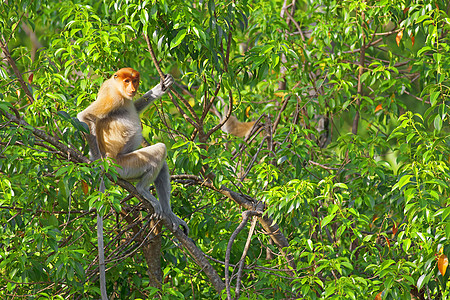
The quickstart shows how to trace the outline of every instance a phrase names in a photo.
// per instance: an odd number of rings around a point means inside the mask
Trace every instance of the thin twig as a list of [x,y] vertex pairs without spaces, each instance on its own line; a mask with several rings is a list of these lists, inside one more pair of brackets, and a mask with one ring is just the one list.
[[251,239],[255,229],[257,221],[257,219],[255,216],[252,218],[252,222],[249,231],[247,240],[242,254],[241,259],[238,265],[238,270],[236,282],[236,288],[235,295],[236,293],[235,299],[239,299],[240,290],[240,286],[245,259],[246,256],[251,242]]
[[[185,106],[191,114],[195,121],[192,120],[181,108],[176,102],[171,94],[169,92],[169,96],[174,104],[186,120],[190,123],[196,128],[199,129],[201,123],[195,112],[187,100],[182,97],[171,85],[170,90]],[[162,71],[157,60],[152,46],[148,37],[148,35],[144,34],[144,38],[146,41],[148,49],[156,69],[157,69],[158,73],[161,78],[161,80],[164,80],[165,76],[165,75]]]
[[242,213],[242,217],[243,217],[241,222],[234,232],[232,234],[229,240],[226,251],[225,260],[225,283],[227,295],[227,300],[231,300],[230,278],[229,277],[229,264],[231,252],[231,249],[235,239],[240,232],[245,226],[247,222],[249,217],[254,216],[261,216],[261,212],[251,210],[247,210]]
[[3,34],[0,37],[0,49],[1,47],[3,53],[16,76],[22,89],[25,93],[29,99],[32,104],[34,101],[34,99],[32,94],[24,80],[23,81],[22,75],[19,70],[13,58],[12,58],[8,49],[7,43]]
[[[362,40],[362,46],[360,52],[360,58],[358,72],[357,98],[356,99],[356,113],[354,117],[352,128],[352,132],[355,136],[357,134],[360,116],[360,110],[361,100],[363,96],[363,90],[362,85],[361,78],[364,72],[365,56],[365,48],[366,50],[365,44],[366,38],[364,34],[363,33]],[[361,12],[361,17],[363,23],[365,19],[365,13],[363,12],[365,11]],[[361,25],[364,27],[364,24]]]

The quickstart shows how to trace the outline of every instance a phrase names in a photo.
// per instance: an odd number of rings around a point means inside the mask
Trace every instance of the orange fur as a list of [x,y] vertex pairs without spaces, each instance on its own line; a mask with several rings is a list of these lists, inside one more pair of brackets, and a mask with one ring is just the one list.
[[118,71],[110,78],[103,83],[100,89],[96,100],[91,105],[90,113],[100,118],[104,117],[113,110],[125,105],[129,102],[131,102],[136,93],[139,86],[140,76],[139,72],[131,68],[123,68]]
[[247,137],[248,134],[250,134],[253,127],[255,123],[255,121],[247,122],[240,122],[236,117],[232,115],[223,126],[222,129],[223,131],[238,137]]
[[[231,114],[227,121],[223,125],[221,129],[225,132],[238,137],[243,138],[248,138],[256,122],[255,121],[245,122],[240,122],[237,117]],[[213,104],[212,108],[211,106],[211,110],[220,120],[222,123],[226,118],[226,116],[228,111],[228,107],[222,98],[218,97],[221,101],[223,106],[224,113],[222,115]]]
[[123,147],[127,142],[127,137],[121,133],[126,132],[126,128],[123,124],[109,120],[107,118],[101,122],[97,123],[96,133],[99,143],[98,142],[100,152],[105,154],[108,157],[117,158],[118,154],[122,151]]
[[[132,99],[136,93],[139,86],[140,75],[139,72],[131,68],[123,68],[118,71],[110,78],[103,83],[100,89],[96,100],[85,110],[93,120],[95,124],[95,131],[98,141],[98,145],[99,149],[102,154],[115,159],[123,149],[125,145],[129,142],[131,135],[127,129],[130,124],[124,124],[122,120],[115,117],[111,117],[110,114],[121,109],[124,111],[132,112],[136,111],[132,103]],[[138,114],[131,114],[132,122],[140,125]]]

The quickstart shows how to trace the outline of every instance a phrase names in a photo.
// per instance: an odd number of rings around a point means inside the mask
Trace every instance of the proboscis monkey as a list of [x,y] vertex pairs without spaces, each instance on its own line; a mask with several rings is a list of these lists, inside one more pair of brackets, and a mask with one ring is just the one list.
[[[247,139],[252,132],[252,130],[255,125],[256,121],[244,122],[240,122],[237,117],[232,114],[224,124],[221,128],[221,130],[232,135],[243,138]],[[228,106],[224,102],[222,98],[218,97],[222,103],[224,112],[221,114],[214,105],[211,107],[211,111],[218,117],[220,122],[223,122],[226,118],[228,110]]]
[[[143,140],[142,133],[142,127],[139,115],[155,100],[161,97],[174,82],[172,75],[167,75],[162,85],[158,84],[141,98],[132,102],[139,86],[140,78],[139,72],[131,68],[122,68],[102,84],[96,100],[84,110],[77,115],[78,119],[88,125],[90,133],[87,137],[90,149],[91,157],[94,160],[104,156],[114,159],[120,167],[116,170],[122,179],[137,181],[136,188],[146,200],[150,202],[154,209],[153,217],[160,219],[166,216],[171,221],[174,231],[180,224],[187,235],[189,231],[187,224],[172,212],[170,204],[171,188],[169,170],[166,161],[167,152],[165,144],[159,143],[143,148],[139,148]],[[151,194],[149,187],[151,183],[155,185],[159,201]]]

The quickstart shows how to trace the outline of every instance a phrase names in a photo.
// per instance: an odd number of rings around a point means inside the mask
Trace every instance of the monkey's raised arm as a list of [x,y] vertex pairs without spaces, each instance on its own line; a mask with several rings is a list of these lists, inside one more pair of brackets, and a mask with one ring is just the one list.
[[165,78],[163,83],[164,89],[162,88],[161,84],[158,84],[152,89],[146,93],[141,98],[137,99],[134,103],[136,109],[138,113],[140,113],[146,109],[153,101],[159,98],[165,94],[169,89],[169,88],[174,82],[174,81],[173,77],[169,74],[167,74]]

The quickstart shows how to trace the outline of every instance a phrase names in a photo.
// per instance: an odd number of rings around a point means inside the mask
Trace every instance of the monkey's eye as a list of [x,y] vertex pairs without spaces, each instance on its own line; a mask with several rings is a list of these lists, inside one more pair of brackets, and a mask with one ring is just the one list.
[[114,74],[114,78],[117,78],[119,76],[116,74]]
[[124,81],[125,83],[129,83],[131,81],[129,79],[125,79]]

